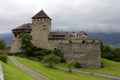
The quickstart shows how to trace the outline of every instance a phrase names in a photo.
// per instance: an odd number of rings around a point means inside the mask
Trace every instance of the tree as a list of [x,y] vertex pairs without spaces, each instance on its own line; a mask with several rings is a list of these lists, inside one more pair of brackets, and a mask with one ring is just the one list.
[[45,56],[42,61],[43,61],[43,62],[48,64],[48,66],[53,67],[53,64],[59,63],[61,60],[61,58],[60,57],[55,55],[56,54],[50,54],[46,56]]
[[67,63],[68,69],[69,67],[69,72],[72,72],[72,68],[75,67],[76,63],[76,61],[72,59],[73,60],[68,61]]
[[32,40],[32,36],[30,34],[26,33],[21,33],[19,37],[21,40],[21,48],[22,52],[26,53],[26,57],[27,55],[28,57],[32,55],[33,53],[34,46],[31,41]]
[[7,63],[7,58],[8,60],[7,55],[4,54],[0,54],[0,60],[6,63]]
[[103,54],[101,54],[103,58],[104,58],[115,61],[120,62],[120,48],[111,47],[108,45],[104,45],[106,44],[101,43],[101,53]]
[[112,60],[115,61],[120,62],[120,48],[113,48],[112,53],[113,53],[113,57]]
[[2,40],[0,40],[0,51],[1,49],[3,54],[3,51],[6,47],[6,45],[4,41]]

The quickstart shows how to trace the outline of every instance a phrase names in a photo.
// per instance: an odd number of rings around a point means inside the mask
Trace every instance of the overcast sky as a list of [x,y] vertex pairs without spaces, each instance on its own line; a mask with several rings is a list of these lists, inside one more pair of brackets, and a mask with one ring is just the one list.
[[56,30],[63,31],[61,30],[68,31],[77,31],[96,32],[108,32],[106,33],[113,32],[120,32],[120,0],[1,0],[0,3],[0,33],[4,33],[11,32],[12,29],[17,27],[22,24],[27,23],[31,23],[31,17],[35,15],[37,13],[42,9],[52,18],[52,30]]

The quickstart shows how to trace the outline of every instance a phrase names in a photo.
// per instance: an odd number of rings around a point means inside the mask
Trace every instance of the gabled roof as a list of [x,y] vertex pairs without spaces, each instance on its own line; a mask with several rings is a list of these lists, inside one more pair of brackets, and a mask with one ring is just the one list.
[[48,19],[52,20],[42,9],[41,11],[37,13],[37,14],[32,17],[32,19],[36,19],[43,18],[50,18]]

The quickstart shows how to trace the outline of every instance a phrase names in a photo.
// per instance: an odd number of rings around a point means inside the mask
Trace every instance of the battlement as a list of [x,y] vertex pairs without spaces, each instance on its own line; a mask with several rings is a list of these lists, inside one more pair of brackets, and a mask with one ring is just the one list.
[[70,43],[70,44],[74,43],[79,44],[100,44],[100,41],[96,39],[89,39],[83,40],[85,39],[80,39],[78,40],[63,40],[59,43],[67,44],[65,43]]
[[34,19],[31,21],[42,21],[40,22],[45,21],[52,21],[50,19],[46,18],[37,18],[39,19]]

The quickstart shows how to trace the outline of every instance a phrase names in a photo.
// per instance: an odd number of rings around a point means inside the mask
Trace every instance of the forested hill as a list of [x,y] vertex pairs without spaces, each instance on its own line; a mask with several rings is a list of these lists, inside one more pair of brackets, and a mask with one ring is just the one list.
[[9,46],[13,37],[13,34],[11,33],[6,33],[4,34],[0,34],[0,39],[4,40],[7,46]]
[[115,46],[120,47],[120,33],[88,33],[89,36],[102,40],[103,42],[112,46]]
[[[104,43],[115,46],[120,46],[120,33],[88,33],[88,35],[94,38],[96,38],[102,40]],[[13,37],[13,34],[11,33],[8,33],[4,34],[0,34],[0,39],[6,40],[5,41],[5,43],[8,45],[10,45],[10,43]]]

